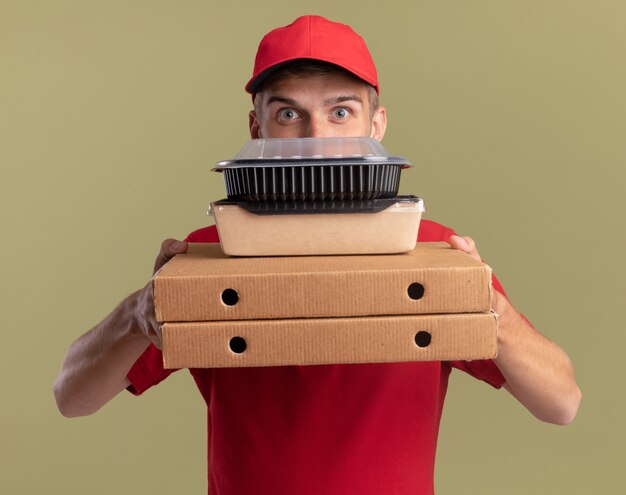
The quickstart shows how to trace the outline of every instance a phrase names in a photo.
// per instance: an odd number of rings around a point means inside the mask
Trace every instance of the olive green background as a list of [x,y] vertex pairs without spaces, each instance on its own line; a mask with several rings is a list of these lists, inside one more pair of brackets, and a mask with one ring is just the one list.
[[379,69],[383,103],[388,107],[390,122],[384,144],[392,153],[409,157],[416,166],[403,175],[400,192],[424,196],[430,217],[475,238],[481,255],[494,268],[517,308],[571,356],[584,397],[577,419],[566,428],[539,423],[509,396],[458,372],[452,375],[440,436],[436,475],[438,494],[559,494],[616,493],[624,491],[625,425],[626,399],[621,378],[626,339],[624,329],[624,199],[626,148],[626,6],[621,1],[501,1],[309,2],[111,1],[24,1],[0,1],[0,117],[2,308],[0,439],[0,493],[56,493],[63,494],[206,493],[206,409],[188,373],[181,371],[139,399],[124,393],[91,417],[68,420],[57,412],[51,389],[65,351],[73,340],[103,318],[124,296],[147,283],[161,240],[169,236],[179,238],[211,221],[204,214],[208,202],[225,196],[220,176],[210,171],[215,161],[231,158],[246,140],[250,98],[241,90],[250,74],[257,43],[265,32],[305,13],[318,13],[352,25],[368,42]]

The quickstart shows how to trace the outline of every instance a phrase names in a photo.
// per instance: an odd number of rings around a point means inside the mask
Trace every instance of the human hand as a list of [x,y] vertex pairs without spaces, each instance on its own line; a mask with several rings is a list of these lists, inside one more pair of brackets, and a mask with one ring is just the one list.
[[[451,247],[466,253],[478,261],[483,262],[473,239],[468,236],[463,236],[453,235],[447,240]],[[492,310],[501,317],[501,316],[509,314],[512,308],[506,298],[496,290],[494,288],[491,292],[491,296],[490,305]]]
[[[135,314],[138,325],[144,336],[152,342],[158,349],[162,349],[162,338],[160,324],[156,321],[152,280],[145,287],[138,292],[137,304]],[[173,239],[168,239],[162,242],[160,251],[155,261],[153,275],[175,255],[185,253],[188,248],[188,242],[180,241]]]
[[477,260],[483,262],[479,254],[474,241],[471,237],[465,236],[451,235],[448,241],[452,248],[459,250],[468,254]]
[[[498,354],[494,361],[506,380],[504,387],[508,391],[539,419],[556,424],[567,424],[573,420],[576,415],[581,399],[581,393],[575,381],[571,361],[565,352],[534,329],[528,320],[515,309],[506,296],[494,288],[491,292],[491,308],[497,315],[497,326]],[[477,260],[482,261],[473,239],[469,237],[453,235],[448,241],[452,248],[465,252]]]

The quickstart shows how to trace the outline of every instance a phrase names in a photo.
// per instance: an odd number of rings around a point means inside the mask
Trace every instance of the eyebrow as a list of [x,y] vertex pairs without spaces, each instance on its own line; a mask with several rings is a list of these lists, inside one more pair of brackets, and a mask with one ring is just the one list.
[[325,106],[331,106],[340,103],[348,101],[354,101],[358,102],[362,104],[363,100],[359,95],[355,94],[339,96],[328,98],[322,101]]
[[271,95],[267,100],[266,104],[268,105],[275,102],[283,103],[292,106],[297,106],[297,101],[293,99],[285,97],[275,95]]
[[[362,104],[363,100],[359,95],[355,94],[350,95],[334,96],[323,100],[322,102],[324,106],[331,106],[340,103],[348,101],[354,101],[358,102]],[[267,100],[267,105],[277,102],[292,106],[298,106],[298,102],[294,99],[281,96],[277,95],[270,95]]]

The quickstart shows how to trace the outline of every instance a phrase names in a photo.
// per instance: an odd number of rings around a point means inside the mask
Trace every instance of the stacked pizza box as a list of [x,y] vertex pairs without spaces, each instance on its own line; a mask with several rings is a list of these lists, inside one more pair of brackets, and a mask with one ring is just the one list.
[[496,317],[490,310],[491,268],[443,243],[415,243],[424,203],[416,196],[397,196],[400,171],[410,164],[403,158],[390,156],[377,141],[367,138],[305,138],[250,141],[233,161],[220,162],[216,169],[224,174],[228,198],[211,204],[222,244],[191,244],[188,253],[174,257],[153,278],[156,317],[162,323],[164,367],[229,367],[474,359],[493,358],[496,353]]

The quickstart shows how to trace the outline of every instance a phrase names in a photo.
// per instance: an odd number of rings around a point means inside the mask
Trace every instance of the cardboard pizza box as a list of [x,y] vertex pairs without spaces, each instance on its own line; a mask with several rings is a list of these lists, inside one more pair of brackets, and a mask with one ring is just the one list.
[[497,352],[496,327],[496,314],[490,313],[369,317],[224,321],[167,323],[162,326],[164,367],[169,368],[195,368],[306,365],[340,363],[362,363],[485,359],[495,357]]
[[490,311],[491,268],[444,243],[418,243],[414,249],[403,254],[369,255],[262,257],[235,258],[225,255],[218,244],[190,244],[188,252],[174,257],[153,278],[154,297],[157,320],[163,322],[275,319],[416,314],[479,313]]

